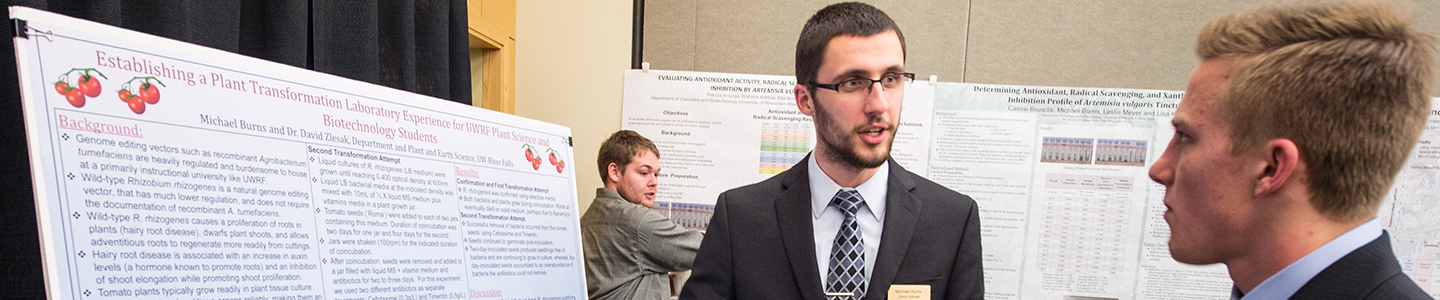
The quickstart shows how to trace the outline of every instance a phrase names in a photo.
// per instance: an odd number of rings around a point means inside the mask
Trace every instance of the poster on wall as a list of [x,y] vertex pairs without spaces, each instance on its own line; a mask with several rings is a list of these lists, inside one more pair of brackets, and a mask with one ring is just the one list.
[[[811,117],[802,114],[796,106],[794,92],[795,76],[763,75],[655,70],[627,70],[621,128],[635,131],[652,140],[660,151],[661,170],[655,208],[690,228],[706,228],[718,195],[726,190],[758,182],[789,169],[809,154],[817,142]],[[928,137],[930,97],[933,93],[930,82],[917,81],[907,87],[894,144],[894,158],[905,168],[923,174]]]
[[567,128],[27,8],[10,7],[11,16],[23,21],[24,35],[14,38],[49,299],[444,299],[487,298],[584,299],[585,293],[570,132]]
[[1379,211],[1378,217],[1391,236],[1392,248],[1404,272],[1432,297],[1440,297],[1440,272],[1435,271],[1440,258],[1440,221],[1440,200],[1440,188],[1434,184],[1440,181],[1440,98],[1432,98],[1431,109],[1426,127],[1406,164],[1397,177],[1388,196]]
[[1149,165],[1162,154],[1173,131],[1169,124],[1183,91],[1026,86],[942,83],[936,88],[929,179],[975,198],[980,207],[987,299],[1228,299],[1231,283],[1223,265],[1193,266],[1174,262],[1166,247],[1169,231],[1163,219],[1163,187],[1148,179]]
[[[1183,96],[1183,91],[917,82],[908,89],[892,156],[909,170],[976,199],[980,209],[987,299],[1228,299],[1232,284],[1223,264],[1199,266],[1178,263],[1168,255],[1169,228],[1163,217],[1165,188],[1148,178],[1149,166],[1163,153],[1172,136],[1171,117]],[[716,195],[725,190],[759,181],[773,174],[763,172],[768,151],[789,150],[804,154],[814,147],[813,123],[794,109],[793,77],[695,72],[630,70],[627,75],[623,126],[655,139],[662,152],[662,173],[679,172],[661,180],[658,198],[673,201],[662,208],[687,227],[705,228]],[[1440,176],[1440,101],[1432,104],[1431,119],[1405,168],[1400,173],[1378,216],[1391,238],[1403,271],[1433,296],[1440,297],[1435,265],[1440,255],[1440,209],[1435,208],[1440,189],[1433,184]],[[767,148],[767,140],[786,140],[788,136],[807,136],[808,148]]]
[[[1176,262],[1168,253],[1169,228],[1163,216],[1165,187],[1148,179],[1149,166],[1166,150],[1174,131],[1170,121],[1184,91],[1057,87],[941,83],[936,87],[929,179],[975,198],[980,206],[987,292],[987,299],[1227,299],[1232,285],[1224,264],[1197,266]],[[1440,107],[1440,99],[1432,99],[1431,119],[1377,216],[1390,236],[1403,271],[1433,296],[1440,296],[1434,277],[1434,263],[1440,256],[1440,227],[1430,220],[1440,219],[1433,200],[1440,192],[1433,185],[1440,171]]]

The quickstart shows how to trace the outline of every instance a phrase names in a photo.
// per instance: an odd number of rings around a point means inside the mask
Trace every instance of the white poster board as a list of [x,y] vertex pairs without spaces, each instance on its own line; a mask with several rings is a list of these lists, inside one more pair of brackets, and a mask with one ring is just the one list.
[[47,290],[50,299],[445,299],[482,298],[584,299],[585,293],[572,155],[568,128],[152,36],[27,8],[11,7],[11,17],[25,21],[28,35],[14,38],[41,234]]
[[1398,175],[1386,200],[1379,211],[1378,217],[1391,236],[1393,249],[1405,273],[1432,297],[1440,298],[1440,279],[1436,267],[1440,260],[1440,219],[1440,185],[1435,184],[1440,181],[1440,98],[1433,98],[1428,122],[1407,163]]
[[[1167,248],[1169,229],[1163,218],[1164,187],[1148,179],[1148,167],[1162,154],[1174,132],[1170,121],[1184,91],[938,83],[917,82],[908,91],[892,156],[909,170],[976,199],[980,210],[987,299],[1228,299],[1232,284],[1223,265],[1192,266],[1174,261]],[[755,132],[763,132],[768,120],[785,119],[788,127],[814,138],[811,120],[782,117],[796,112],[793,95],[723,87],[741,79],[778,81],[774,86],[793,85],[793,77],[651,70],[647,72],[632,70],[627,73],[624,126],[657,140],[657,144],[674,139],[663,132],[681,130],[678,121],[647,122],[652,119],[679,120],[663,115],[668,111],[700,111],[699,119],[718,126],[707,130],[723,133],[694,139],[710,148],[676,148],[682,157],[727,157],[705,170],[717,174],[746,174],[745,178],[710,179],[693,181],[661,180],[659,198],[681,202],[684,211],[713,204],[719,192],[760,181],[771,174],[753,174]],[[1429,123],[1407,165],[1399,175],[1378,217],[1391,235],[1395,251],[1405,272],[1433,296],[1440,297],[1436,266],[1440,258],[1439,188],[1434,184],[1440,176],[1440,99],[1435,99]],[[686,169],[683,162],[661,159],[662,169]],[[713,99],[754,97],[766,100],[730,103]],[[689,217],[687,223],[703,228],[709,216]],[[690,78],[686,80],[660,80],[656,78]]]
[[1231,283],[1223,265],[1193,266],[1174,262],[1166,247],[1169,231],[1163,217],[1163,186],[1153,183],[1147,175],[1150,164],[1162,154],[1173,132],[1169,121],[1184,92],[1178,91],[941,83],[936,90],[930,179],[977,199],[981,216],[987,299],[1228,299]]

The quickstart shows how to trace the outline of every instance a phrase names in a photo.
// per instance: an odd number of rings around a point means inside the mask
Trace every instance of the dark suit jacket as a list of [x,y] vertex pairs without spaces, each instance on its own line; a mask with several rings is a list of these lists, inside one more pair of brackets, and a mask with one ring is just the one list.
[[1326,268],[1305,284],[1289,299],[1432,299],[1407,276],[1401,272],[1401,268],[1392,250],[1389,236],[1386,232],[1374,241],[1348,254]]
[[[807,157],[789,170],[758,183],[730,190],[719,196],[712,219],[693,266],[693,274],[683,288],[681,299],[795,299],[824,300],[824,287],[817,270],[812,218]],[[882,239],[865,299],[873,300],[884,299],[891,284],[923,284],[931,286],[932,299],[982,299],[984,294],[978,209],[974,200],[905,170],[891,159]]]

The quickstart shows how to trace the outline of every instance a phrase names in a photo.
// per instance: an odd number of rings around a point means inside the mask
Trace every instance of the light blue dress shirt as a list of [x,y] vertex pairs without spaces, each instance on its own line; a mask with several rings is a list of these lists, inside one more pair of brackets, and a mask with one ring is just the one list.
[[[808,161],[809,183],[812,196],[812,210],[816,257],[822,287],[827,284],[828,266],[834,241],[844,217],[844,213],[830,204],[836,193],[842,188],[823,172],[816,161],[816,157],[813,153]],[[864,272],[867,279],[871,278],[874,268],[874,264],[883,232],[883,219],[886,201],[889,168],[888,162],[881,165],[873,176],[855,188],[864,200],[865,205],[858,210],[856,218],[865,248],[864,259],[865,268]]]
[[1383,234],[1378,219],[1373,219],[1345,233],[1305,256],[1268,278],[1242,297],[1238,289],[1232,289],[1231,300],[1282,299],[1288,299],[1315,276],[1335,262],[1357,249],[1377,239]]

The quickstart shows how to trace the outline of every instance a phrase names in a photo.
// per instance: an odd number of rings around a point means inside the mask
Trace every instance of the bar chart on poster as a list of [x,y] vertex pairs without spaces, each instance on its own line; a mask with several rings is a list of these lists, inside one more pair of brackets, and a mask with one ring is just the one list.
[[[975,199],[979,205],[986,299],[1228,299],[1232,285],[1224,265],[1195,266],[1176,262],[1168,252],[1169,228],[1164,218],[1164,187],[1150,180],[1147,169],[1164,151],[1174,133],[1170,118],[1184,95],[1183,91],[1003,85],[916,81],[907,88],[891,157],[907,169]],[[662,151],[662,169],[703,175],[707,180],[660,180],[660,198],[678,203],[656,208],[668,212],[712,205],[719,193],[781,173],[793,166],[783,157],[804,157],[817,147],[814,120],[798,113],[793,97],[794,77],[784,76],[652,70],[627,72],[623,127],[655,138]],[[1390,233],[1403,271],[1433,295],[1439,295],[1440,229],[1432,220],[1440,219],[1434,199],[1440,192],[1433,184],[1440,174],[1440,114],[1433,111],[1429,124],[1377,216]],[[693,214],[676,213],[690,224],[695,224]],[[761,159],[761,172],[755,172],[755,159]],[[801,148],[795,140],[813,141]],[[698,168],[697,159],[709,162]],[[688,132],[679,137],[669,132]]]
[[464,299],[468,298],[581,299],[585,297],[571,140],[568,128],[26,8],[8,9],[25,31],[15,41],[49,299]]

